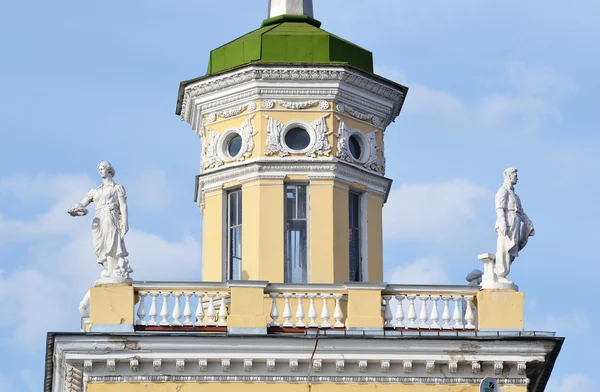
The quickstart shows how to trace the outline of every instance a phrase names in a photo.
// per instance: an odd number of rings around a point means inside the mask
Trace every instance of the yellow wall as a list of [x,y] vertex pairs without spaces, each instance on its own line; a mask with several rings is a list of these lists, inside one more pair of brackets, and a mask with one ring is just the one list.
[[284,193],[282,180],[259,180],[243,184],[242,190],[242,271],[242,280],[266,280],[272,283],[282,283],[284,279]]
[[202,239],[202,279],[205,281],[223,281],[224,241],[224,226],[223,228],[224,218],[223,214],[225,199],[222,189],[214,192],[206,193],[204,201],[203,226]]
[[[87,387],[89,392],[204,392],[208,390],[223,392],[279,392],[283,389],[287,392],[358,392],[374,390],[385,392],[479,392],[479,386],[471,385],[446,386],[442,385],[422,385],[418,384],[412,385],[382,384],[315,384],[309,385],[305,383],[300,384],[242,383],[164,383],[158,384],[154,383],[127,383],[101,384],[89,383]],[[503,392],[526,392],[527,388],[523,386],[502,386]]]
[[482,290],[476,295],[478,313],[477,318],[478,329],[524,329],[524,293],[510,290]]
[[383,244],[382,221],[382,217],[383,199],[379,196],[368,193],[365,195],[367,198],[367,216],[368,246],[368,281],[373,282],[383,282]]
[[96,286],[90,289],[90,307],[91,311],[90,316],[90,324],[102,325],[105,324],[127,324],[132,325],[134,322],[134,306],[137,301],[133,287],[127,284],[107,284]]

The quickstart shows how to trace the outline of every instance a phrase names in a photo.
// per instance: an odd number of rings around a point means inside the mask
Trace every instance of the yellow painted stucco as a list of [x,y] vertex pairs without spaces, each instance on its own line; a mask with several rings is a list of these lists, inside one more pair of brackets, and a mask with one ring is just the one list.
[[368,193],[367,195],[367,219],[368,253],[368,281],[373,282],[379,282],[383,281],[383,244],[382,219],[383,199],[379,196]]
[[243,184],[242,190],[242,201],[243,205],[242,212],[242,280],[264,280],[274,283],[282,283],[284,279],[284,197],[284,180],[258,180]]
[[90,289],[90,324],[100,325],[115,324],[127,324],[132,325],[134,322],[134,305],[138,301],[134,293],[134,289],[131,285],[123,284],[107,284],[96,286]]
[[476,298],[477,304],[477,325],[478,329],[524,329],[524,293],[510,290],[483,290],[478,293]]
[[340,183],[330,180],[314,180],[309,183],[310,219],[310,253],[311,275],[310,283],[343,283],[349,280],[348,200],[348,187]]
[[362,288],[356,289],[348,288],[348,303],[346,325],[347,328],[351,328],[382,329],[384,325],[381,302],[381,289],[364,289]]
[[[223,392],[279,392],[283,389],[287,392],[359,392],[376,390],[383,392],[479,392],[479,386],[473,385],[422,385],[418,384],[410,385],[387,384],[383,385],[379,384],[312,384],[304,383],[300,384],[256,383],[252,384],[248,383],[108,383],[104,384],[88,383],[87,388],[88,392],[204,392],[208,390]],[[526,392],[527,388],[523,386],[502,386],[502,392]]]
[[226,200],[223,190],[218,190],[206,194],[204,198],[204,209],[202,221],[203,226],[202,239],[202,279],[205,281],[221,281],[224,279],[223,272],[223,263],[225,259],[224,252],[224,229],[225,218],[223,214]]
[[231,298],[230,313],[227,320],[228,328],[266,328],[267,319],[263,304],[264,300],[264,288],[260,287],[231,287]]

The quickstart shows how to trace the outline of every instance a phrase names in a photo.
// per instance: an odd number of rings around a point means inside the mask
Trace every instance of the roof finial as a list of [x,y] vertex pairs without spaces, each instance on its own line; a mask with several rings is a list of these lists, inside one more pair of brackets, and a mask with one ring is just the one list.
[[281,15],[287,14],[288,15],[303,15],[308,17],[313,18],[313,4],[312,0],[269,0],[269,13],[268,17],[271,18]]

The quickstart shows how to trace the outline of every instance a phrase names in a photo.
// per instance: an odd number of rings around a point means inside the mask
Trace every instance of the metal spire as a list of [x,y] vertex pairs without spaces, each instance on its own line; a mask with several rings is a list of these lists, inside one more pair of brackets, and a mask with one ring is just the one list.
[[268,17],[270,18],[285,14],[292,15],[304,15],[313,18],[313,0],[269,0],[269,13]]

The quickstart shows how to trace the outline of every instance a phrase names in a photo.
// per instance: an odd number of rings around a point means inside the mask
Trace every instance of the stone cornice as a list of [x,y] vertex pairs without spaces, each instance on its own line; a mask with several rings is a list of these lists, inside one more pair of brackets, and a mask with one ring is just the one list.
[[406,94],[407,88],[375,75],[366,73],[349,66],[305,65],[292,65],[286,66],[280,65],[251,65],[221,74],[182,83],[176,112],[197,131],[199,118],[206,110],[230,110],[234,107],[244,103],[243,100],[262,98],[276,99],[280,96],[303,96],[307,99],[339,99],[342,104],[357,105],[357,110],[376,111],[370,115],[384,118],[384,127],[393,121],[400,112]]

